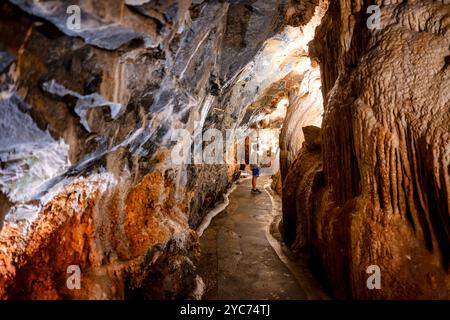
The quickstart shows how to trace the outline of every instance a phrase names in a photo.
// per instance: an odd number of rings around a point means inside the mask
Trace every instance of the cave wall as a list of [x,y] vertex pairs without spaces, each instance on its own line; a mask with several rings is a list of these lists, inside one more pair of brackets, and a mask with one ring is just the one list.
[[[128,298],[169,299],[190,297],[197,284],[196,265],[199,253],[197,235],[194,231],[209,207],[215,203],[236,175],[237,165],[175,165],[171,162],[172,132],[180,127],[193,134],[195,122],[200,122],[204,128],[230,129],[240,122],[242,93],[234,89],[238,76],[256,54],[265,40],[283,29],[288,1],[143,1],[139,6],[133,1],[118,0],[105,2],[91,0],[42,2],[11,0],[0,4],[1,100],[2,109],[14,110],[14,118],[5,114],[1,122],[1,210],[3,225],[0,230],[0,298],[27,299],[95,299]],[[66,26],[68,4],[79,4],[82,10],[81,30],[73,31]],[[68,265],[80,266],[81,272],[81,290],[70,290],[66,285]],[[45,154],[58,155],[52,163]]]
[[287,175],[288,169],[293,163],[305,140],[302,128],[311,125],[320,126],[322,122],[323,108],[323,101],[321,92],[320,69],[316,63],[309,60],[309,57],[305,57],[307,67],[304,73],[298,75],[289,80],[291,85],[288,91],[289,105],[280,136],[280,171],[283,178]]
[[305,21],[301,19],[297,21],[302,31],[302,39],[304,46],[300,52],[298,52],[300,63],[302,67],[297,69],[290,77],[286,79],[286,95],[289,100],[289,105],[280,136],[280,174],[283,180],[288,173],[288,169],[294,161],[304,141],[303,127],[312,125],[317,126],[321,125],[323,113],[323,100],[321,91],[320,67],[316,60],[311,60],[309,52],[308,42],[312,40],[316,29],[319,25],[327,9],[328,1],[315,1],[305,2],[301,1],[298,5],[308,8],[309,15]]
[[[371,298],[448,298],[449,286],[449,94],[449,5],[444,1],[299,1],[295,0],[225,1],[143,1],[138,5],[132,0],[96,1],[54,1],[51,8],[28,0],[8,0],[0,5],[0,159],[0,275],[0,298],[34,299],[83,298],[187,298],[196,286],[196,263],[199,254],[196,227],[235,176],[237,166],[175,166],[170,162],[171,132],[180,127],[193,133],[195,121],[207,128],[230,129],[256,114],[244,108],[266,93],[272,82],[283,83],[289,106],[281,137],[281,167],[283,183],[283,229],[286,242],[296,249],[307,252],[336,297]],[[287,44],[279,39],[264,42],[287,24],[303,27],[303,39],[320,24],[310,47],[300,41],[296,55],[289,51],[286,62],[295,57],[298,64],[293,72],[284,61],[279,66],[266,59]],[[65,26],[68,3],[81,5],[85,27],[76,33]],[[380,5],[382,29],[370,31],[366,26],[366,7],[372,3]],[[382,290],[367,290],[367,267],[374,264],[381,267]],[[82,290],[69,290],[66,285],[68,265],[81,267]],[[321,125],[323,103],[325,110],[321,129],[310,125]],[[287,29],[280,38],[292,39]]]
[[[312,149],[305,144],[288,171],[287,182],[296,185],[287,195],[282,204],[290,203],[290,207],[284,207],[284,223],[295,222],[297,227],[285,228],[285,238],[288,243],[310,253],[312,261],[335,296],[341,298],[378,299],[382,298],[395,299],[448,299],[450,290],[449,257],[450,151],[449,52],[450,47],[449,24],[450,5],[444,1],[337,1],[329,1],[329,7],[310,45],[310,54],[320,65],[325,110],[321,132],[321,152]],[[367,269],[371,265],[378,265],[381,271],[381,290],[369,290],[366,285]],[[377,4],[381,10],[381,29],[370,30],[366,25],[369,15],[366,11],[369,4]],[[301,204],[295,204],[300,196]]]

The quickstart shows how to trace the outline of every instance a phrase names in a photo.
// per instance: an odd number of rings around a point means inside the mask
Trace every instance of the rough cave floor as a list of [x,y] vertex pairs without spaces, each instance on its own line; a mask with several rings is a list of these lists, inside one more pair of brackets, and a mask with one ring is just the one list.
[[228,207],[213,219],[210,225],[201,238],[201,248],[202,252],[199,270],[206,287],[203,299],[323,299],[328,297],[309,271],[304,261],[294,260],[292,253],[277,240],[278,236],[275,226],[280,217],[281,211],[279,196],[271,193],[272,199],[269,195],[270,190],[267,185],[270,180],[270,176],[263,176],[258,179],[258,186],[263,192],[258,195],[250,194],[251,179],[240,179],[236,189],[230,194]]

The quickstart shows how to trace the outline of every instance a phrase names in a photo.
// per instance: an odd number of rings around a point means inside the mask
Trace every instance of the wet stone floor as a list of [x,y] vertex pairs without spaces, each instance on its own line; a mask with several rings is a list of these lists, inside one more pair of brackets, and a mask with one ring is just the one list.
[[296,272],[291,272],[293,263],[289,263],[291,269],[280,258],[269,241],[268,229],[274,218],[271,198],[264,188],[270,180],[269,176],[263,176],[258,179],[258,186],[262,194],[251,194],[251,179],[240,180],[235,190],[230,194],[228,207],[215,217],[201,238],[201,247],[202,253],[199,272],[205,283],[206,287],[203,299],[250,299],[318,299],[326,297],[314,280],[308,269],[294,266]]

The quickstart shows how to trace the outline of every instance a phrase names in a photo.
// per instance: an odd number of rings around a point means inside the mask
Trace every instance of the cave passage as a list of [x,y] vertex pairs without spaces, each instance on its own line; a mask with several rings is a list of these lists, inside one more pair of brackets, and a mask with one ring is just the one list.
[[[408,1],[298,0],[4,0],[0,2],[0,299],[103,299],[107,300],[140,299],[166,300],[199,299],[450,299],[450,35],[450,1],[412,0]],[[255,164],[262,170],[255,191],[250,185]]]
[[200,240],[202,254],[199,266],[199,274],[202,278],[205,285],[204,299],[225,300],[250,300],[259,299],[263,300],[288,299],[326,299],[328,296],[311,273],[306,261],[294,256],[286,246],[281,243],[281,235],[278,230],[278,224],[281,218],[281,202],[278,195],[270,189],[270,175],[264,174],[258,183],[263,190],[262,194],[255,195],[250,192],[252,180],[248,177],[237,180],[237,186],[229,196],[229,204],[212,222]]

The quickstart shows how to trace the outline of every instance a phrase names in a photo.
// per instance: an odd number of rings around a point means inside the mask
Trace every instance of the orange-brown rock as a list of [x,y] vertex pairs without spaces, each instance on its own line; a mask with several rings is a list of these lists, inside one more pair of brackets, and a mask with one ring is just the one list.
[[[95,177],[91,180],[81,179],[73,183],[48,203],[30,229],[22,246],[17,246],[15,234],[20,231],[9,226],[1,232],[2,243],[16,250],[1,254],[3,279],[1,297],[6,298],[35,299],[62,299],[111,298],[122,299],[132,292],[138,292],[146,281],[157,271],[160,281],[172,276],[175,271],[184,277],[172,279],[174,287],[160,287],[153,285],[154,293],[147,287],[144,294],[157,298],[173,298],[188,294],[194,285],[193,280],[185,287],[187,274],[184,265],[189,265],[190,278],[195,279],[195,263],[199,253],[197,237],[191,230],[173,198],[174,183],[157,172],[153,172],[144,178],[142,182],[131,188],[124,184],[105,181],[100,177]],[[77,265],[81,270],[81,290],[69,290],[66,285],[67,269],[70,265]],[[167,259],[181,261],[167,266]]]
[[[449,86],[449,26],[447,17],[450,12],[450,7],[442,1],[375,1],[381,11],[381,24],[379,29],[369,29],[366,24],[370,14],[366,14],[368,4],[361,1],[332,1],[310,47],[312,56],[320,62],[325,112],[322,127],[322,154],[312,165],[298,160],[288,174],[298,178],[290,196],[291,204],[285,213],[291,219],[297,219],[297,232],[284,220],[286,240],[311,251],[313,261],[336,296],[364,299],[450,299],[449,251],[450,246],[449,193],[449,125],[450,121]],[[368,276],[367,267],[377,264],[381,271],[381,288],[370,290],[366,284]],[[310,150],[303,148],[297,159],[305,159]],[[315,169],[320,160],[323,164],[323,172]],[[283,189],[283,195],[290,194]]]
[[[197,284],[196,264],[199,253],[197,235],[194,231],[238,174],[238,164],[175,164],[170,157],[175,144],[172,135],[178,129],[186,130],[184,135],[193,137],[196,123],[201,123],[204,129],[215,128],[223,132],[237,126],[239,114],[245,105],[232,103],[228,98],[242,69],[251,61],[266,39],[279,32],[285,24],[286,5],[282,0],[258,1],[256,10],[247,4],[216,1],[195,2],[174,0],[135,4],[131,1],[117,0],[108,3],[90,0],[73,1],[82,9],[81,30],[75,32],[67,26],[67,2],[60,1],[36,3],[28,0],[8,0],[0,3],[0,57],[9,59],[0,63],[0,105],[15,111],[0,120],[0,150],[1,168],[0,181],[0,299],[67,299],[188,298]],[[81,290],[71,290],[66,285],[68,266],[78,266],[81,271]]]

